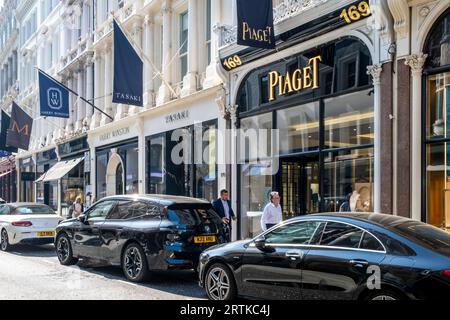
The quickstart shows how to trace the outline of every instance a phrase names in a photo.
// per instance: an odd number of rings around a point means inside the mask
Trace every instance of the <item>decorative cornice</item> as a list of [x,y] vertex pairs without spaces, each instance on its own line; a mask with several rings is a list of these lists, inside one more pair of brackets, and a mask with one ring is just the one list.
[[394,29],[401,37],[406,37],[409,31],[409,6],[407,0],[387,0],[389,8],[394,19]]

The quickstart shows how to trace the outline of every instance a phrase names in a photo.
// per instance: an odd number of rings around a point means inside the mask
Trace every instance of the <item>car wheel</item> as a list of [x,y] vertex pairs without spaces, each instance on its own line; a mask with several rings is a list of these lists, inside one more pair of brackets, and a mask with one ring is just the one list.
[[8,234],[6,230],[4,228],[1,232],[0,239],[0,249],[5,252],[9,250],[11,246],[9,243]]
[[206,274],[205,281],[205,286],[207,294],[210,300],[232,300],[236,298],[237,292],[236,286],[233,275],[229,268],[223,264],[219,263],[211,266],[208,270]]
[[63,234],[57,238],[56,245],[56,250],[58,258],[61,264],[64,265],[68,266],[70,265],[74,265],[78,262],[78,258],[73,257],[73,253],[72,248],[70,241],[70,240],[66,234]]
[[404,298],[400,295],[390,290],[385,290],[381,289],[383,290],[377,290],[377,291],[370,294],[364,299],[369,300],[375,301],[380,300],[387,300],[385,301],[392,300],[390,301],[399,300],[403,300]]
[[147,279],[149,275],[148,265],[146,259],[144,251],[139,245],[135,243],[130,243],[126,248],[122,256],[122,265],[123,271],[127,279],[133,282],[141,282]]

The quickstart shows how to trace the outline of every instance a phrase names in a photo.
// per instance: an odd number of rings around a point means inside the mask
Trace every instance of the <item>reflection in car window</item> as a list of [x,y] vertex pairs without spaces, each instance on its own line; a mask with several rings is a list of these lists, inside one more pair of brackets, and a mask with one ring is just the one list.
[[120,219],[124,220],[129,219],[141,217],[147,214],[148,205],[146,203],[139,201],[120,201],[118,204],[109,215],[107,219]]
[[304,222],[299,222],[282,225],[276,229],[266,234],[265,237],[266,243],[271,244],[310,244],[310,241],[319,226],[322,222],[312,221],[302,221]]
[[179,206],[172,206],[168,208],[167,215],[170,220],[175,223],[188,226],[197,226],[201,224],[208,224],[213,223],[217,225],[221,223],[221,220],[217,213],[209,207],[187,208],[184,209]]
[[115,201],[104,201],[97,204],[92,208],[88,214],[88,221],[92,222],[105,220],[106,217],[109,212],[115,203]]
[[6,205],[0,205],[0,215],[8,215],[9,213],[9,207]]
[[46,206],[42,205],[44,206],[33,206],[19,207],[14,210],[13,215],[24,215],[43,214],[57,214],[50,207]]
[[380,242],[374,237],[370,234],[366,232],[364,232],[363,238],[362,238],[360,246],[360,249],[372,250],[379,251],[384,251],[384,249]]
[[339,247],[354,248],[359,248],[359,246],[363,232],[362,230],[352,226],[345,224],[333,222],[328,222],[323,233],[322,238],[320,245],[329,246]]

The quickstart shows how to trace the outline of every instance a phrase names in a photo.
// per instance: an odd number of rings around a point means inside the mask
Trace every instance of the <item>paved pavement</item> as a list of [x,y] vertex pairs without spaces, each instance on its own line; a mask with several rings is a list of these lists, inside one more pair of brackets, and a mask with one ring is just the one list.
[[98,299],[127,300],[131,299],[146,300],[181,300],[206,299],[206,295],[202,289],[198,287],[195,275],[192,271],[173,271],[153,274],[152,279],[142,284],[136,284],[128,282],[123,275],[120,268],[95,265],[91,262],[85,262],[81,261],[75,266],[68,267],[60,265],[56,256],[52,245],[35,247],[31,246],[19,246],[13,247],[11,252],[0,252],[0,300],[19,299],[37,299],[64,300],[79,299],[83,300]]

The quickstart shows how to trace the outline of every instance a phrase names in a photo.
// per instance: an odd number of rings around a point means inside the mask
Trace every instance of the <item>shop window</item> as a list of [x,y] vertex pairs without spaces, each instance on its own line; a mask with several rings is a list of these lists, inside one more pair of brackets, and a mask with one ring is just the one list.
[[240,127],[242,133],[239,137],[239,146],[238,155],[241,162],[242,163],[267,159],[272,155],[272,137],[271,135],[273,126],[272,119],[272,114],[264,114],[264,115],[247,118],[241,120]]
[[148,161],[149,163],[147,172],[148,182],[148,192],[152,194],[165,194],[165,156],[166,152],[165,141],[165,134],[159,134],[149,139],[148,144]]
[[325,148],[331,148],[352,147],[364,145],[370,145],[374,143],[374,115],[373,98],[369,90],[325,100]]
[[102,153],[97,153],[96,160],[96,171],[97,187],[96,185],[97,191],[97,198],[98,200],[102,198],[106,197],[107,193],[106,181],[106,177],[108,161],[108,153],[104,152]]
[[261,100],[261,104],[264,104],[269,102],[269,80],[267,75],[265,75],[260,78],[260,82]]
[[319,103],[311,103],[301,106],[277,111],[277,124],[279,129],[280,154],[291,154],[301,152],[316,150],[318,149],[320,144],[319,117]]
[[373,149],[358,149],[351,151],[330,152],[325,154],[325,162],[323,178],[324,190],[323,194],[324,198],[324,212],[369,212],[373,211]]
[[427,112],[426,127],[427,139],[435,139],[450,138],[450,72],[429,76],[427,82]]

